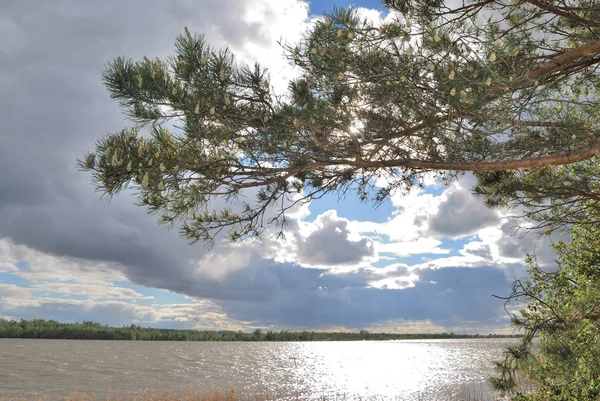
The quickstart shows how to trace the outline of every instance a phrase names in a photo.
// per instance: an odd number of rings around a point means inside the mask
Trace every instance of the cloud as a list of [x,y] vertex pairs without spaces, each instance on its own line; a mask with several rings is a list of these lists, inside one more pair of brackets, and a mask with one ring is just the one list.
[[247,246],[239,246],[226,251],[222,249],[214,250],[208,253],[199,261],[189,261],[195,268],[194,270],[200,279],[205,278],[211,280],[221,280],[228,275],[247,267],[252,253],[247,250]]
[[36,292],[54,293],[72,296],[77,295],[84,296],[92,300],[99,299],[108,299],[131,300],[137,301],[142,300],[154,299],[154,296],[145,296],[130,288],[119,287],[110,285],[79,283],[44,282],[32,285],[30,288]]
[[[118,300],[96,299],[92,290],[90,299],[81,299],[59,298],[39,294],[39,291],[44,289],[45,285],[38,285],[31,289],[9,284],[0,284],[0,315],[9,318],[40,319],[51,319],[68,322],[80,322],[86,320],[90,320],[114,326],[128,325],[133,323],[145,326],[175,328],[222,329],[238,330],[248,325],[247,321],[236,321],[227,317],[219,306],[207,300],[191,300],[190,303],[161,305],[156,303],[145,305],[127,302],[127,296]],[[51,291],[57,289],[65,293],[70,293],[54,286],[50,286]],[[147,299],[150,297],[141,297],[135,294],[137,299]],[[90,295],[82,291],[79,295]],[[129,294],[136,292],[130,289]]]
[[12,264],[3,262],[4,263],[0,263],[0,273],[3,272],[14,272],[18,270],[18,268]]
[[369,326],[388,319],[429,320],[434,324],[444,326],[475,321],[497,326],[505,325],[502,303],[490,295],[494,293],[504,293],[509,283],[501,269],[488,267],[480,269],[459,268],[435,270],[424,269],[419,274],[419,281],[412,287],[400,290],[357,287],[349,281],[351,274],[341,277],[333,275],[312,275],[304,269],[302,280],[289,281],[276,295],[271,302],[246,302],[242,304],[234,301],[223,302],[224,309],[230,317],[247,319],[254,322],[259,321],[267,325],[279,325],[283,324],[294,327],[312,327],[321,328],[342,326],[355,329]]
[[[127,306],[125,300],[145,300],[138,292],[117,286],[108,292],[109,283],[102,284],[34,282],[28,289],[10,284],[0,291],[2,302],[1,315],[29,318],[42,317],[64,320],[97,320],[103,323],[122,325],[132,321],[167,327],[209,327],[210,322],[222,321],[230,325],[221,327],[313,328],[324,329],[333,327],[360,328],[379,324],[390,319],[427,320],[438,326],[456,325],[468,321],[482,321],[500,328],[501,302],[491,303],[490,294],[508,288],[508,281],[501,268],[466,269],[458,266],[447,269],[436,270],[423,265],[418,268],[404,264],[395,264],[382,268],[368,267],[345,271],[307,268],[292,264],[283,264],[261,258],[257,248],[248,248],[249,259],[244,259],[244,266],[218,277],[199,277],[197,268],[191,266],[188,272],[180,268],[166,272],[161,286],[177,293],[186,294],[194,300],[209,306],[207,310],[190,306],[173,309],[173,305],[145,305]],[[51,293],[57,293],[67,297],[84,296],[84,299],[60,299]],[[200,317],[212,316],[209,321],[199,321],[192,319],[195,312]],[[39,268],[39,275],[29,279],[45,277],[45,269]],[[226,251],[220,250],[223,260],[229,260]],[[230,250],[234,255],[244,249],[234,248]]]
[[407,256],[417,254],[447,254],[451,250],[438,247],[442,244],[442,242],[433,238],[421,237],[415,240],[402,242],[381,242],[376,245],[378,252],[393,254],[399,256]]
[[429,226],[431,233],[440,236],[455,238],[474,234],[480,229],[496,224],[500,217],[497,213],[486,207],[481,200],[473,196],[470,192],[470,186],[468,181],[464,180],[453,183],[443,194],[436,213],[429,218]]
[[499,255],[507,259],[511,259],[515,260],[523,259],[523,255],[528,254],[535,255],[538,261],[542,265],[554,265],[558,255],[550,245],[554,242],[561,241],[570,242],[570,233],[557,231],[550,236],[542,236],[542,230],[534,230],[530,232],[526,232],[516,229],[517,224],[513,219],[508,219],[499,227],[502,233],[497,242]]
[[[127,125],[116,103],[110,100],[100,81],[103,65],[114,57],[124,55],[138,59],[144,56],[165,56],[172,53],[174,37],[185,27],[206,34],[207,41],[218,48],[228,45],[240,49],[250,42],[255,50],[242,54],[242,62],[259,60],[268,66],[272,60],[277,67],[272,73],[279,73],[284,64],[277,40],[288,34],[292,40],[299,35],[308,16],[308,6],[304,1],[286,0],[275,3],[264,0],[241,2],[236,0],[210,1],[202,8],[183,0],[162,4],[147,4],[142,1],[120,2],[116,1],[88,4],[71,1],[50,5],[42,1],[16,2],[4,5],[0,28],[7,37],[18,38],[3,50],[0,89],[5,95],[0,101],[0,115],[3,121],[3,133],[0,138],[0,237],[16,246],[11,252],[28,249],[23,255],[13,257],[1,270],[14,270],[16,261],[28,261],[33,268],[18,273],[30,280],[61,280],[76,275],[79,270],[102,272],[151,287],[183,287],[171,283],[201,280],[195,271],[202,262],[214,263],[201,246],[189,247],[177,234],[157,225],[155,219],[134,205],[134,197],[125,193],[109,202],[99,198],[88,181],[89,177],[75,170],[75,159],[93,147],[97,138]],[[270,23],[256,20],[256,10],[263,10]],[[42,275],[40,266],[47,266]]]
[[31,292],[29,289],[18,286],[14,284],[8,284],[0,283],[0,298],[3,299],[12,298],[23,299],[27,299],[31,296]]
[[[50,6],[40,1],[10,3],[6,5],[0,25],[8,37],[20,38],[4,49],[2,73],[8,78],[0,81],[2,93],[7,94],[0,102],[5,134],[0,137],[0,210],[3,216],[0,226],[0,235],[49,253],[94,259],[104,258],[128,264],[137,256],[151,260],[158,259],[163,228],[154,226],[154,221],[132,205],[132,198],[126,196],[109,204],[94,193],[87,176],[75,171],[75,160],[92,147],[99,136],[118,130],[126,125],[116,103],[110,100],[99,79],[106,61],[123,54],[135,58],[145,56],[164,56],[172,53],[174,37],[187,25],[191,30],[205,33],[208,42],[217,47],[242,47],[247,43],[253,43],[261,52],[241,55],[248,61],[283,63],[277,39],[283,34],[297,37],[307,16],[308,5],[303,1],[287,0],[274,3],[262,0],[244,2],[211,0],[205,7],[198,7],[186,1],[175,1],[165,5],[133,1],[126,4],[116,1],[89,4],[67,1]],[[251,14],[262,9],[270,19],[270,24],[254,20]]]
[[[88,285],[99,284],[104,284],[115,281],[122,281],[127,278],[120,272],[123,266],[114,263],[63,256],[63,257],[45,253],[23,245],[19,245],[5,238],[0,240],[0,266],[6,266],[5,271],[23,279],[33,282],[39,282],[54,281],[58,282],[73,281],[85,281]],[[17,265],[26,262],[27,268],[21,268]]]
[[436,211],[441,200],[440,196],[427,193],[417,189],[413,189],[405,194],[396,194],[391,197],[392,203],[398,209],[393,213],[393,217],[383,224],[378,224],[368,223],[359,225],[357,229],[362,232],[373,232],[386,235],[390,241],[405,242],[415,241],[421,238],[430,238],[428,222],[431,217]]
[[361,238],[353,240],[349,238],[351,233],[348,227],[349,220],[343,218],[339,218],[334,210],[331,210],[318,216],[313,225],[312,232],[304,238],[299,238],[297,246],[298,250],[297,255],[299,262],[318,266],[341,265],[356,265],[366,258],[374,255],[373,242],[368,238]]
[[491,246],[481,241],[473,241],[464,245],[460,252],[462,254],[466,256],[472,256],[487,260],[492,260]]

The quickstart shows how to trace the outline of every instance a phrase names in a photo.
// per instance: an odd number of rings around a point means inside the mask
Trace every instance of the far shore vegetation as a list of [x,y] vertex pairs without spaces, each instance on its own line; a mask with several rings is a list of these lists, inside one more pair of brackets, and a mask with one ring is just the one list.
[[466,334],[444,333],[403,334],[391,333],[371,333],[363,330],[359,332],[288,331],[263,331],[258,329],[251,332],[222,330],[182,330],[155,328],[146,328],[135,325],[115,327],[88,321],[81,323],[63,323],[53,320],[23,320],[19,321],[0,319],[0,338],[53,339],[119,340],[166,341],[351,341],[374,340],[442,339],[497,338],[519,337],[519,335],[504,335],[500,334],[472,335]]

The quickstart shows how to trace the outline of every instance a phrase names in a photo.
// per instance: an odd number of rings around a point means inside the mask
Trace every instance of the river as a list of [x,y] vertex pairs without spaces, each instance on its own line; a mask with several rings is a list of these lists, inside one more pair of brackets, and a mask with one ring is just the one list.
[[509,339],[476,339],[337,342],[168,342],[0,339],[0,397],[39,394],[55,397],[61,397],[77,391],[92,393],[115,388],[124,393],[148,389],[152,391],[167,389],[178,391],[191,389],[195,390],[226,389],[232,386],[239,391],[244,390],[273,394],[278,398],[305,399],[318,399],[324,396],[330,399],[358,399],[431,400],[462,399],[455,394],[465,390],[476,393],[486,392],[486,379],[493,371],[491,361],[499,357],[504,343],[517,341]]

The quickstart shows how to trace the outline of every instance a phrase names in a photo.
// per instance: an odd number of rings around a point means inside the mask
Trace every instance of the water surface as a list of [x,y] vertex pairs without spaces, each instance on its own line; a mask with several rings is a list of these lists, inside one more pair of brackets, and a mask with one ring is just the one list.
[[323,396],[346,399],[379,397],[400,400],[440,400],[467,387],[479,392],[492,372],[491,361],[499,357],[503,347],[510,339],[483,339],[340,342],[168,342],[0,339],[0,396],[37,393],[53,396],[64,396],[76,391],[95,392],[111,388],[129,392],[144,389],[202,390],[227,388],[248,389],[302,399],[316,399]]

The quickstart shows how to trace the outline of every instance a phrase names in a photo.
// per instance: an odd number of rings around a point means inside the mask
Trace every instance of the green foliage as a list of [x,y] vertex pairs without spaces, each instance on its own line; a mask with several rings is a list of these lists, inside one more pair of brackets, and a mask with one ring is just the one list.
[[[240,66],[228,50],[215,51],[199,36],[186,31],[175,39],[175,53],[171,58],[134,61],[119,57],[108,64],[102,78],[109,92],[136,126],[100,139],[95,150],[80,160],[80,167],[90,172],[99,192],[111,197],[130,185],[137,189],[139,204],[160,215],[161,223],[178,224],[187,239],[209,243],[222,231],[233,241],[263,234],[265,225],[273,223],[282,231],[288,208],[331,192],[356,192],[360,198],[381,201],[392,192],[421,184],[424,172],[443,171],[442,177],[449,180],[457,170],[487,171],[528,169],[585,160],[600,154],[598,93],[600,89],[597,66],[600,61],[599,1],[577,1],[577,7],[534,1],[481,1],[450,9],[442,1],[385,0],[385,4],[399,14],[379,28],[350,9],[336,9],[314,24],[300,43],[284,46],[285,57],[299,70],[299,78],[290,83],[286,96],[275,96],[265,68]],[[373,186],[377,178],[389,184],[384,188]],[[166,121],[178,128],[166,129]]]
[[[518,315],[513,316],[513,322],[523,333],[523,341],[517,348],[507,350],[505,359],[497,364],[501,375],[492,381],[498,389],[509,390],[513,387],[515,370],[524,372],[540,386],[535,394],[517,396],[517,400],[597,400],[600,396],[600,308],[600,225],[587,225],[583,227],[576,225],[573,229],[573,240],[568,244],[562,242],[554,244],[558,257],[559,270],[551,272],[543,271],[531,256],[528,261],[530,277],[527,281],[515,281],[510,299],[522,302],[523,307]],[[536,348],[534,338],[539,335],[540,344]]]
[[0,338],[74,339],[123,340],[164,341],[342,341],[381,340],[424,339],[477,338],[502,338],[507,336],[492,334],[485,336],[462,335],[451,333],[429,334],[406,334],[372,333],[363,330],[358,333],[346,332],[326,332],[304,331],[298,332],[282,331],[276,332],[272,331],[264,332],[258,329],[251,333],[240,331],[229,331],[225,330],[215,331],[182,330],[147,328],[143,328],[137,325],[124,326],[120,328],[111,327],[92,322],[74,323],[62,323],[52,320],[47,321],[39,319],[19,321],[0,319]]

